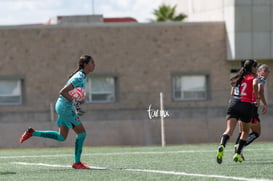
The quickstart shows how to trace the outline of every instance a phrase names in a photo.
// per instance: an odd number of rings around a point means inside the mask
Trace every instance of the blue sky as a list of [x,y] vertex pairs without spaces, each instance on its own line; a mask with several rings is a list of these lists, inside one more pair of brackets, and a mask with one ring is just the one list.
[[[0,25],[32,24],[37,23],[43,23],[47,22],[50,18],[59,15],[76,15],[97,14],[101,14],[105,17],[132,17],[136,19],[140,22],[148,22],[153,16],[152,12],[161,4],[162,0],[0,0]],[[91,5],[94,4],[94,7]]]

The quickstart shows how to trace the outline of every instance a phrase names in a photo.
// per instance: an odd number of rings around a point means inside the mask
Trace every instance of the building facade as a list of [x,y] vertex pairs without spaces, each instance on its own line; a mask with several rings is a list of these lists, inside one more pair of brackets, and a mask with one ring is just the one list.
[[[196,22],[194,23],[159,23],[141,24],[137,23],[109,24],[77,24],[38,26],[12,26],[0,28],[0,58],[0,84],[1,88],[0,125],[1,147],[31,147],[54,146],[74,146],[74,135],[70,134],[67,141],[63,143],[39,138],[33,138],[21,145],[18,141],[21,134],[27,127],[31,126],[37,130],[58,129],[55,125],[56,116],[54,106],[59,91],[66,82],[68,77],[77,67],[78,58],[84,54],[91,54],[96,62],[96,70],[88,77],[87,88],[88,100],[82,108],[88,112],[81,117],[88,134],[85,145],[159,145],[161,140],[159,109],[159,93],[163,91],[164,97],[166,144],[177,144],[211,142],[217,142],[225,127],[225,113],[230,91],[229,79],[231,70],[238,69],[241,61],[228,61],[226,51],[226,28],[224,22]],[[263,117],[263,132],[261,140],[272,140],[270,119],[272,118],[270,106],[268,115]],[[268,81],[267,94],[272,95],[272,84]],[[260,63],[266,63],[272,67],[271,61],[264,60]],[[268,95],[268,103],[272,104],[272,97]]]
[[199,0],[163,0],[164,4],[177,5],[178,12],[182,12],[188,15],[187,22],[200,22],[223,21],[225,22],[227,37],[227,59],[231,61],[236,60],[246,59],[250,57],[262,60],[273,60],[273,21],[272,23],[273,15],[273,0],[211,0],[207,1]]

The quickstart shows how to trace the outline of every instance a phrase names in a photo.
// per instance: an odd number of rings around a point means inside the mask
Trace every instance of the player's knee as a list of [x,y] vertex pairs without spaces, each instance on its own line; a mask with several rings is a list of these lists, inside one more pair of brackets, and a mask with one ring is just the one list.
[[86,132],[81,133],[77,134],[77,138],[80,139],[85,139],[86,135],[87,135]]
[[229,129],[225,129],[227,130],[222,134],[229,135],[231,137],[233,134],[233,130],[228,128]]

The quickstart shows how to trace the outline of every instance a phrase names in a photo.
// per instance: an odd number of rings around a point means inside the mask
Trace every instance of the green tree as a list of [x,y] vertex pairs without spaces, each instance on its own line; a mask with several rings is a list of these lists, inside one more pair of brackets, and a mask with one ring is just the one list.
[[187,16],[185,14],[181,13],[177,15],[176,14],[176,5],[172,6],[167,5],[163,4],[159,6],[159,8],[154,10],[153,13],[155,16],[155,20],[151,20],[154,22],[158,22],[175,21],[183,21]]

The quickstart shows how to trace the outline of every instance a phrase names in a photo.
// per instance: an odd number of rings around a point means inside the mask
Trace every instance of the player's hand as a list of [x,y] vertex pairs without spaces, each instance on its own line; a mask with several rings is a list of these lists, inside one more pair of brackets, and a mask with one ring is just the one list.
[[85,110],[84,112],[80,107],[79,109],[75,109],[77,110],[75,111],[78,116],[81,116],[85,114]]
[[267,112],[267,105],[263,105],[262,114],[266,114]]
[[72,102],[75,108],[75,111],[77,115],[81,116],[86,112],[82,110],[80,106],[83,102],[79,101],[75,99],[73,99]]
[[259,107],[260,105],[260,101],[258,100],[257,99],[255,103],[256,107]]
[[85,99],[80,99],[82,100],[77,99],[73,99],[72,102],[74,105],[80,105],[85,103]]

